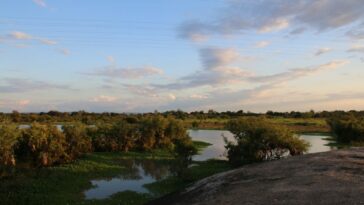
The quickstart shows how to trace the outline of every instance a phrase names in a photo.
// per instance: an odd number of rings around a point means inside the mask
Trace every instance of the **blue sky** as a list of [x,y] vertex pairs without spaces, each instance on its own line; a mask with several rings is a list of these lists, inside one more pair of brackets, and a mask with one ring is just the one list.
[[180,109],[188,111],[197,110],[247,110],[259,112],[270,110],[286,111],[293,110],[307,110],[364,109],[364,68],[364,4],[359,0],[261,0],[257,1],[243,0],[221,0],[217,1],[195,0],[132,0],[118,1],[26,0],[20,1],[0,0],[0,113],[15,110],[34,112],[53,110],[67,111],[82,110],[98,112],[141,112],[159,110]]

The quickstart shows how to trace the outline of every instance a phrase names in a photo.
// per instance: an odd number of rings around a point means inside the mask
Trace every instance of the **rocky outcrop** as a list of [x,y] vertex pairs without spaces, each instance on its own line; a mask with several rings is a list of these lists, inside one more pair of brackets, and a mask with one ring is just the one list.
[[152,202],[151,204],[165,205],[212,205],[245,204],[317,204],[364,204],[364,148],[352,148],[350,149],[342,150],[298,156],[275,161],[248,165],[238,169],[218,174],[207,178],[200,181],[180,192],[162,198]]

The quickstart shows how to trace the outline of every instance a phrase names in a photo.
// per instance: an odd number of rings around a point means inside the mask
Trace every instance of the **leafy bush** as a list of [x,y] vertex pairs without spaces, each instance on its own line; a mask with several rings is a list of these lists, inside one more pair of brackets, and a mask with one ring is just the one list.
[[30,160],[37,166],[50,166],[54,164],[58,164],[66,162],[68,157],[66,152],[67,144],[65,136],[56,126],[49,124],[44,124],[32,123],[31,128],[23,130],[22,136],[19,140],[19,146],[17,149],[17,156],[23,160]]
[[328,119],[327,121],[330,126],[333,133],[336,138],[337,141],[343,143],[360,143],[364,142],[364,117],[362,117],[351,115],[343,115],[341,116],[337,116],[333,118]]
[[30,128],[19,130],[15,124],[3,124],[0,128],[0,165],[15,165],[15,160],[30,164],[37,166],[50,166],[57,164],[66,163],[76,159],[84,153],[94,151],[111,152],[116,151],[127,152],[130,150],[138,150],[147,151],[160,148],[165,149],[173,149],[175,143],[177,143],[177,147],[185,146],[184,149],[188,149],[190,139],[187,134],[187,131],[182,121],[157,115],[144,117],[140,119],[124,119],[116,123],[102,123],[88,127],[81,123],[75,123],[64,126],[62,131],[52,124],[44,124],[34,123],[30,125]]
[[63,132],[65,136],[67,144],[67,148],[66,151],[69,158],[69,159],[73,160],[79,157],[81,154],[91,152],[92,150],[92,146],[91,139],[88,135],[87,131],[87,127],[83,124],[79,123],[75,123],[77,124],[71,125],[63,126]]
[[141,145],[143,150],[151,150],[158,147],[162,147],[165,143],[166,145],[169,139],[165,136],[165,129],[167,125],[167,120],[164,118],[160,116],[155,116],[153,117],[148,117],[142,120],[140,124],[140,134],[141,132],[140,145]]
[[174,142],[174,149],[173,149],[176,160],[175,163],[175,169],[177,170],[173,170],[176,172],[178,176],[183,177],[185,177],[184,176],[189,164],[192,162],[192,156],[197,154],[198,153],[198,149],[194,146],[192,140],[189,138],[183,138],[179,139],[175,139]]
[[234,165],[240,165],[255,162],[278,159],[288,154],[293,155],[303,154],[307,149],[309,145],[308,143],[294,135],[289,129],[284,126],[272,123],[262,118],[250,117],[252,118],[241,118],[232,120],[228,122],[227,127],[228,130],[233,133],[236,142],[229,142],[225,137],[226,146],[225,146],[228,152],[228,160]]
[[117,142],[118,146],[117,150],[119,151],[126,152],[136,147],[136,142],[139,138],[139,134],[137,125],[127,123],[127,122],[122,121],[113,125],[111,133],[112,138]]
[[113,137],[112,132],[113,125],[104,123],[105,124],[98,125],[94,128],[89,130],[89,132],[88,132],[92,139],[92,146],[95,152],[106,152],[111,151],[109,152],[117,151],[118,149],[118,144],[115,138]]
[[13,166],[17,163],[16,162],[14,154],[14,150],[20,135],[20,131],[17,126],[16,124],[10,123],[4,123],[4,124],[0,126],[0,166],[2,165],[9,166]]

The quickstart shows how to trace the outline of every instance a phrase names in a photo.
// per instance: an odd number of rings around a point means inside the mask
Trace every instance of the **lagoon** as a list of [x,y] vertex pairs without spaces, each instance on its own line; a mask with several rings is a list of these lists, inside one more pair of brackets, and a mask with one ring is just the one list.
[[[172,165],[167,163],[163,163],[157,160],[150,159],[138,160],[126,159],[119,162],[126,167],[126,172],[115,177],[107,179],[97,179],[90,181],[94,187],[84,192],[84,194],[86,199],[105,199],[117,193],[127,191],[132,191],[140,193],[144,193],[153,194],[144,185],[149,184],[164,179],[172,174],[171,170]],[[193,140],[202,141],[212,144],[193,157],[193,161],[204,161],[210,159],[214,159],[227,160],[226,156],[223,137],[225,137],[230,141],[234,140],[232,133],[226,130],[188,130],[189,134]],[[311,145],[307,153],[326,152],[337,148],[330,145],[330,135],[318,133],[320,134],[301,134],[298,136],[309,142]]]

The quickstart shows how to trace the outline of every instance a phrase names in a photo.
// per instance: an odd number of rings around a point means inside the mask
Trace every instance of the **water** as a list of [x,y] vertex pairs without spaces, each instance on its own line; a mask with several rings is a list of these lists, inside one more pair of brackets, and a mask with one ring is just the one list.
[[[127,168],[124,173],[109,179],[99,179],[91,181],[93,187],[84,193],[86,199],[105,199],[116,193],[127,191],[134,191],[140,193],[148,193],[153,194],[143,185],[152,183],[165,178],[171,175],[171,165],[167,163],[161,163],[160,161],[148,159],[142,160],[135,160],[129,159],[119,162]],[[200,154],[193,157],[193,160],[198,161],[204,161],[210,159],[227,159],[226,156],[223,137],[224,136],[230,141],[234,140],[233,136],[229,131],[223,130],[189,130],[189,134],[193,140],[204,141],[213,144],[203,150]],[[329,140],[328,141],[329,135],[316,134],[303,134],[299,136],[306,141],[310,142],[311,146],[308,151],[308,153],[312,153],[329,151],[337,148],[328,146]]]
[[[225,143],[222,136],[224,136],[230,141],[234,141],[233,135],[229,131],[223,130],[189,130],[189,133],[192,139],[195,140],[208,142],[212,145],[203,150],[199,155],[193,157],[194,160],[199,161],[204,161],[208,159],[226,159]],[[327,145],[331,142],[327,139],[331,137],[330,135],[320,134],[300,134],[299,137],[309,142],[312,145],[309,148],[308,153],[313,153],[329,151],[337,148],[335,147]]]
[[94,187],[84,192],[84,194],[86,199],[104,199],[109,197],[114,194],[121,192],[128,191],[132,191],[140,193],[151,193],[148,189],[144,187],[145,184],[149,184],[161,180],[170,175],[170,165],[156,160],[138,160],[126,159],[119,162],[125,167],[125,171],[121,174],[119,176],[108,179],[92,180],[91,182]]
[[223,139],[223,136],[227,138],[230,142],[234,140],[232,133],[228,131],[224,130],[189,130],[189,134],[193,140],[207,142],[213,145],[209,146],[203,150],[200,154],[193,157],[193,160],[198,161],[204,161],[210,159],[227,159],[226,156],[225,151],[226,153],[225,147],[225,143]]
[[[27,124],[22,124],[17,127],[20,129],[27,129],[31,128],[31,125]],[[55,125],[59,131],[63,131],[63,125]]]
[[310,143],[311,146],[309,148],[308,153],[313,153],[330,151],[338,148],[334,146],[330,146],[329,143],[333,141],[331,141],[329,140],[331,136],[330,135],[320,134],[301,134],[300,137],[301,138]]

